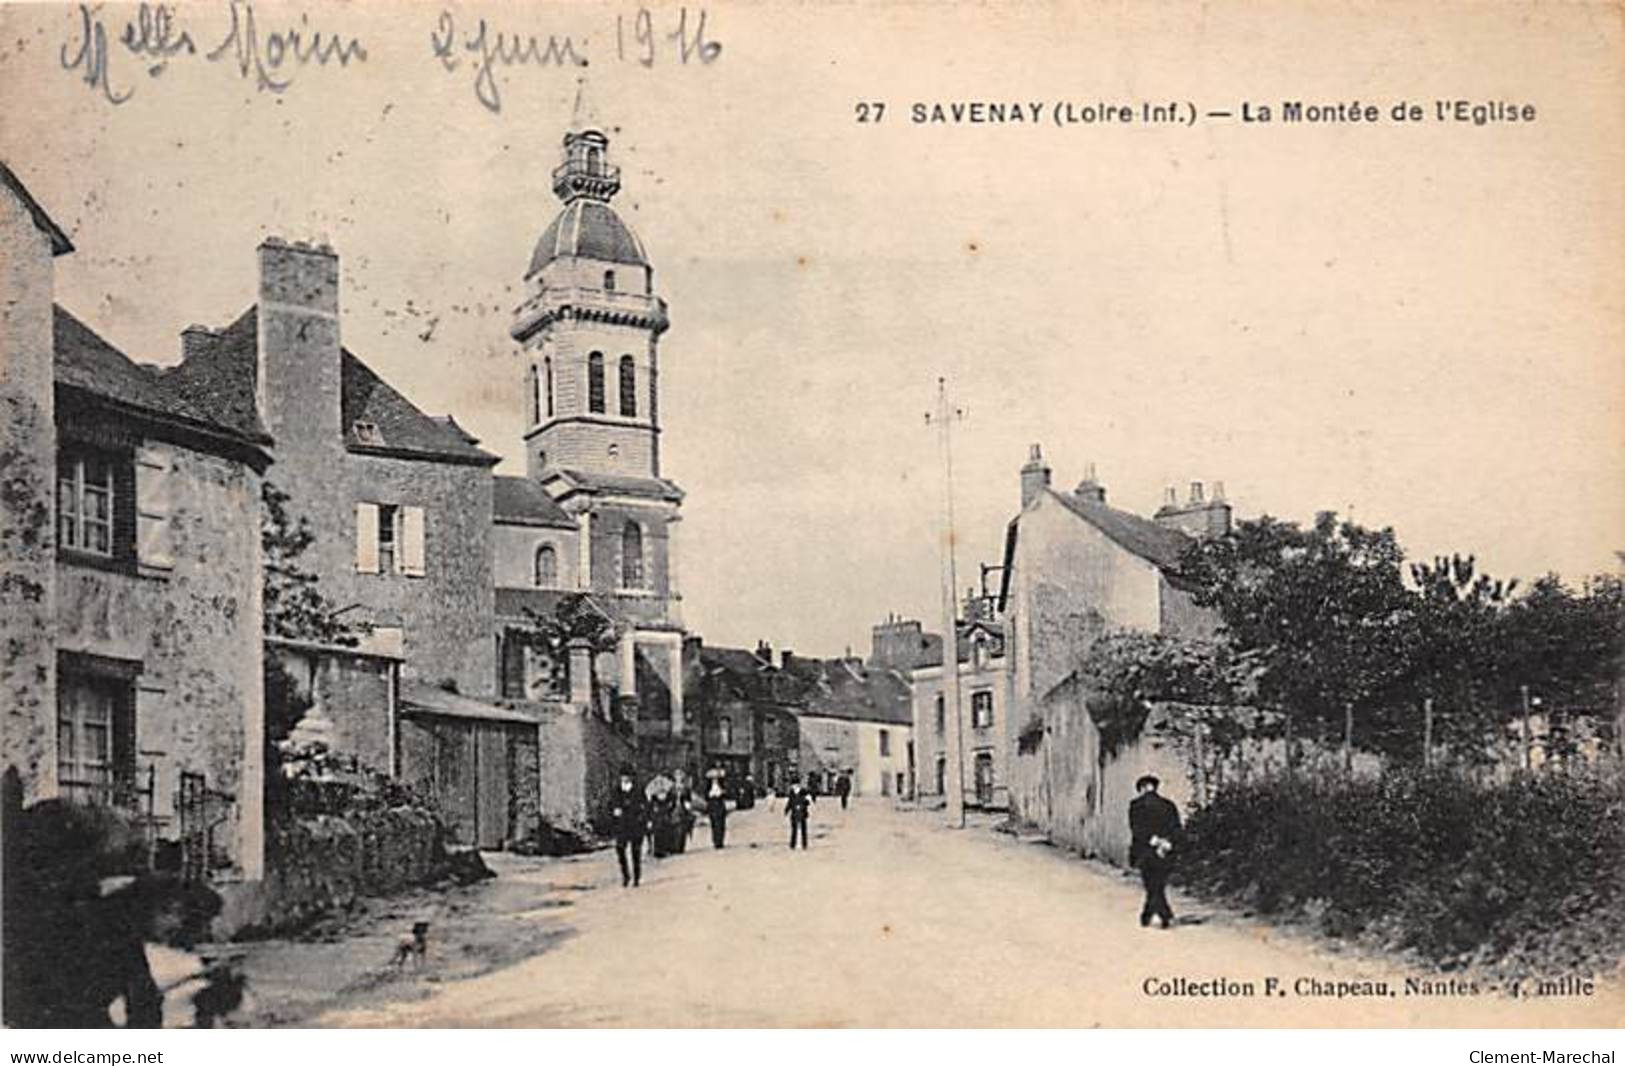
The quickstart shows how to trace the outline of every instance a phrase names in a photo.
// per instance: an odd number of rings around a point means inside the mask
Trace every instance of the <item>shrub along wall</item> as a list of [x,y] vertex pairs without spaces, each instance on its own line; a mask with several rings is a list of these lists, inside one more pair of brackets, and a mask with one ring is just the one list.
[[1615,772],[1522,774],[1509,781],[1482,783],[1445,771],[1396,770],[1374,779],[1275,777],[1225,787],[1189,819],[1181,878],[1196,892],[1241,903],[1260,912],[1307,918],[1335,937],[1361,936],[1447,966],[1474,964],[1542,974],[1607,969],[1618,964],[1625,941],[1625,784]]

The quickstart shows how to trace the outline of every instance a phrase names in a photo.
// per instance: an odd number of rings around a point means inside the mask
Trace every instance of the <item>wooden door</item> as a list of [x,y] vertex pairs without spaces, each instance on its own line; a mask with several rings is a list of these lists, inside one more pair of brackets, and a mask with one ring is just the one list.
[[507,845],[510,825],[510,781],[509,732],[506,727],[498,725],[483,725],[477,728],[477,846],[483,849],[501,849]]
[[436,745],[435,792],[438,806],[453,842],[464,846],[476,844],[477,780],[476,732],[471,723],[453,719],[440,719],[435,723]]

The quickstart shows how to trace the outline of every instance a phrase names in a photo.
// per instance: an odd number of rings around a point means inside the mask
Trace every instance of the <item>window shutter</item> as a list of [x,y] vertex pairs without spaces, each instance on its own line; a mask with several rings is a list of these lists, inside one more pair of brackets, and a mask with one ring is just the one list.
[[361,573],[379,573],[378,544],[379,513],[377,503],[356,503],[356,570]]
[[174,564],[170,517],[172,486],[173,453],[171,449],[158,445],[143,445],[137,449],[135,459],[136,535],[137,560],[141,566],[156,569],[172,569]]
[[399,509],[400,521],[397,555],[401,572],[409,576],[425,576],[425,515],[422,507],[408,506]]

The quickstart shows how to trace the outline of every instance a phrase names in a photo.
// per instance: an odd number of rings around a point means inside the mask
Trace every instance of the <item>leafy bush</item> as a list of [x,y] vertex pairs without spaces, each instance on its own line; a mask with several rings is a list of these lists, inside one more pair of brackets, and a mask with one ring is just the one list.
[[1183,878],[1197,892],[1238,901],[1261,912],[1308,918],[1331,936],[1365,936],[1444,965],[1495,964],[1552,968],[1559,947],[1569,965],[1613,966],[1625,945],[1625,788],[1616,773],[1526,774],[1488,785],[1445,771],[1412,769],[1371,779],[1278,777],[1229,785],[1190,818]]

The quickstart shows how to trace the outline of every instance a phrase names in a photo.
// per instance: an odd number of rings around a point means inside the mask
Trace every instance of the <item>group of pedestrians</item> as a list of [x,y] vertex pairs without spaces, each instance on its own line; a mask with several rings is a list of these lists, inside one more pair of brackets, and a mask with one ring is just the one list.
[[638,788],[634,770],[630,765],[622,767],[611,804],[611,820],[616,852],[624,887],[635,887],[640,884],[645,845],[654,859],[685,852],[697,821],[696,807],[702,806],[710,825],[713,847],[721,850],[725,845],[728,810],[726,791],[718,774],[709,777],[703,802],[697,802],[684,774],[658,775],[643,788]]

